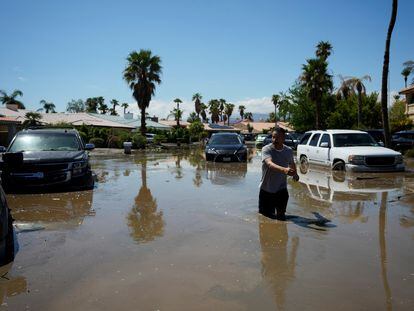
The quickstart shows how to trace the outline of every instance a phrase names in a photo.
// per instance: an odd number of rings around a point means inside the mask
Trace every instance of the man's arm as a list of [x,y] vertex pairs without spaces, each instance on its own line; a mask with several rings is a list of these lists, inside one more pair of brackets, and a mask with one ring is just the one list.
[[264,159],[264,161],[269,168],[273,170],[290,176],[294,176],[296,173],[296,168],[295,170],[290,167],[284,167],[276,164],[272,161],[271,157],[267,157],[269,158]]

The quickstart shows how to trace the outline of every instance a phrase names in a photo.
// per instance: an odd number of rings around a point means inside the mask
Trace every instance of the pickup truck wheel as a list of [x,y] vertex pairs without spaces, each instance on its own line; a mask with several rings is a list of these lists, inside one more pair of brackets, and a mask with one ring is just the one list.
[[301,173],[306,174],[308,170],[309,166],[309,164],[308,160],[306,156],[302,155],[300,158],[300,167],[299,165],[300,171]]
[[338,161],[334,163],[332,167],[332,170],[337,171],[345,171],[345,163],[342,161]]

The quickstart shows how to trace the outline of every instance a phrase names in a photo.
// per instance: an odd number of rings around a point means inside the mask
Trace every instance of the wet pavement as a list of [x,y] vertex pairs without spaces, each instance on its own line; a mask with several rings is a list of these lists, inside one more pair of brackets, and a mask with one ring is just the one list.
[[302,168],[299,183],[289,181],[288,222],[269,220],[257,214],[258,185],[261,172],[260,155],[254,152],[248,164],[206,163],[198,150],[180,151],[137,153],[133,155],[99,152],[92,152],[92,165],[98,180],[94,191],[32,195],[8,195],[7,199],[16,223],[19,250],[14,262],[1,268],[0,291],[1,309],[10,310],[315,310],[414,310],[414,173],[349,175],[335,174],[320,168]]

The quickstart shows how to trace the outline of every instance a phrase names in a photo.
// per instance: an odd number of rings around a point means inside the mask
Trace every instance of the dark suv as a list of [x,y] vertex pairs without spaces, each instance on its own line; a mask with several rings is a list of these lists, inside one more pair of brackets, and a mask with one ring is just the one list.
[[27,188],[44,190],[45,187],[49,188],[57,186],[68,185],[83,188],[92,188],[94,183],[89,162],[89,155],[87,151],[94,148],[93,144],[84,144],[78,132],[72,129],[30,129],[21,131],[16,134],[5,153],[2,156],[2,161],[0,161],[0,168],[3,187],[7,191],[19,191]]

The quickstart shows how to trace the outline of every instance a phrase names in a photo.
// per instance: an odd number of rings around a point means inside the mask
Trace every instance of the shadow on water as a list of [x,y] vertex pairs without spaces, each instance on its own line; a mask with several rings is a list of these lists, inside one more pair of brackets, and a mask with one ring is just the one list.
[[337,226],[333,224],[331,224],[331,220],[328,219],[323,216],[317,212],[312,212],[312,214],[316,217],[314,218],[308,218],[300,216],[294,215],[286,215],[286,221],[290,221],[299,226],[310,229],[321,231],[326,231],[325,227],[326,228],[333,228]]
[[157,211],[157,203],[150,190],[147,185],[147,163],[144,159],[141,163],[141,186],[137,195],[133,206],[127,217],[127,224],[130,229],[130,234],[134,241],[141,243],[145,243],[153,240],[159,237],[163,236],[165,223],[164,223],[162,211]]

